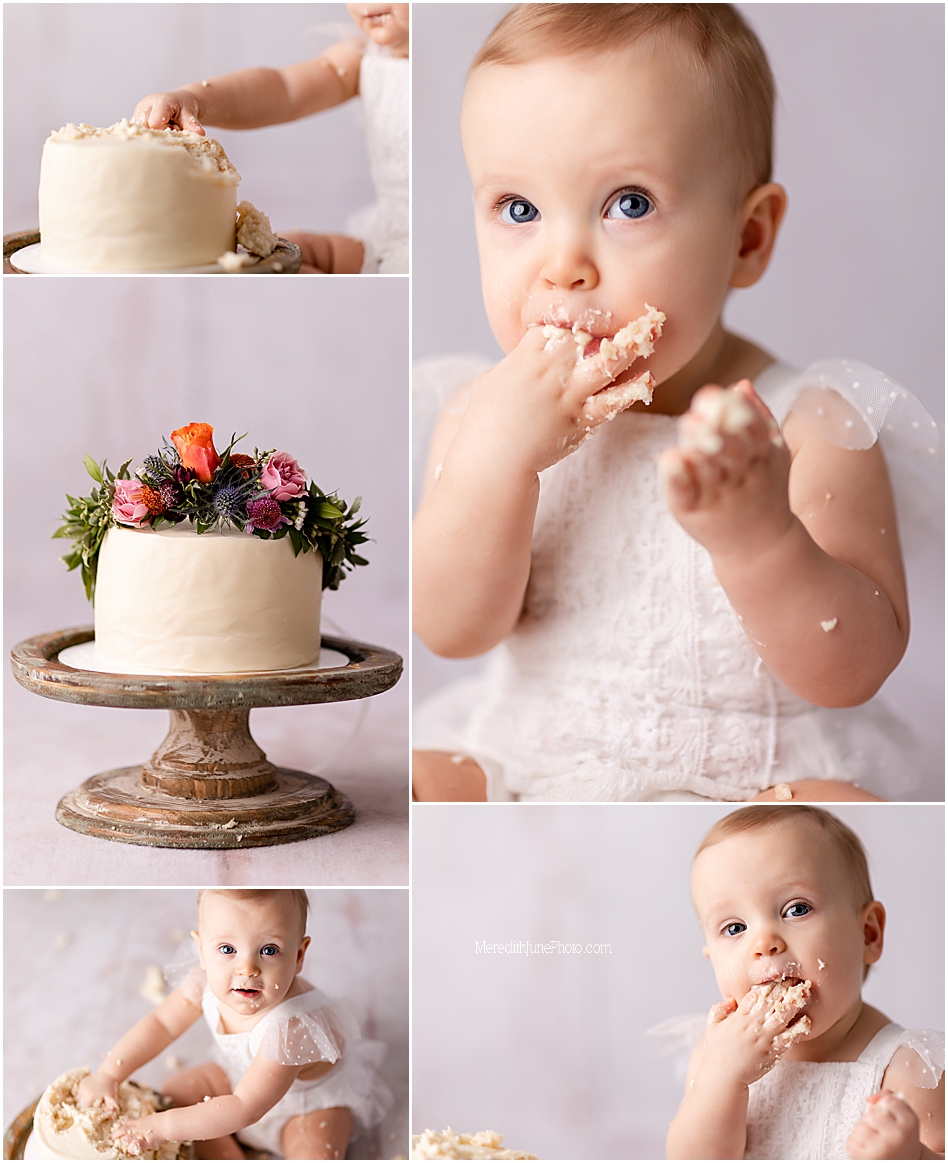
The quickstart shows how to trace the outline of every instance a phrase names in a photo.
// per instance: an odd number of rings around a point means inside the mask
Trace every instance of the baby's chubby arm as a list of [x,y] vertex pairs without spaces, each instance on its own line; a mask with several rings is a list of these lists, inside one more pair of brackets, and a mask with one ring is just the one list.
[[[716,575],[756,650],[774,673],[806,701],[829,707],[858,705],[872,696],[902,658],[908,637],[908,608],[892,496],[882,455],[877,445],[864,451],[844,450],[827,443],[791,412],[780,439],[773,419],[747,380],[732,390],[755,414],[752,422],[722,436],[720,449],[669,449],[659,460],[669,505],[678,522],[710,551]],[[692,403],[692,413],[708,401],[709,390],[703,388]]]
[[231,1094],[218,1096],[190,1106],[175,1108],[133,1120],[121,1119],[113,1129],[113,1139],[126,1147],[131,1146],[139,1150],[152,1150],[171,1140],[198,1140],[213,1139],[232,1134],[257,1121],[284,1096],[301,1071],[299,1067],[283,1065],[261,1058],[259,1054]]
[[902,1078],[891,1065],[883,1076],[882,1089],[868,1098],[866,1112],[854,1128],[847,1143],[847,1155],[854,1159],[944,1159],[944,1074],[937,1088],[921,1088]]
[[788,1030],[805,1002],[780,1003],[771,1009],[766,1003],[772,986],[755,986],[738,1002],[732,997],[711,1008],[706,1031],[691,1058],[685,1095],[667,1135],[667,1158],[672,1159],[743,1159],[746,1143],[746,1122],[750,1085],[768,1072],[796,1039],[809,1031],[809,1021],[805,1018]]
[[154,129],[178,128],[204,135],[203,124],[229,129],[250,129],[293,121],[342,103],[358,94],[359,69],[363,50],[362,40],[352,39],[334,44],[319,57],[280,68],[251,68],[186,85],[172,92],[150,94],[137,104],[132,119]]
[[150,1013],[133,1026],[109,1052],[97,1070],[84,1078],[79,1086],[78,1097],[80,1107],[87,1107],[101,1101],[108,1109],[116,1106],[117,1085],[163,1050],[201,1017],[201,1009],[176,989]]
[[443,414],[433,437],[427,493],[413,525],[414,625],[417,633],[434,652],[449,657],[469,657],[488,651],[510,633],[519,618],[530,569],[532,533],[539,494],[539,472],[565,457],[619,410],[607,386],[637,358],[632,350],[606,359],[599,355],[577,362],[577,344],[568,332],[552,337],[531,326],[518,345],[499,364],[473,381],[464,415]]

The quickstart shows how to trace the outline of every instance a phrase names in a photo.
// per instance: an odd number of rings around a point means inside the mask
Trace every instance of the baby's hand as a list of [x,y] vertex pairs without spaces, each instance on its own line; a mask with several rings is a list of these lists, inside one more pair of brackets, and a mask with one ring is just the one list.
[[138,1119],[118,1119],[112,1128],[111,1135],[113,1141],[129,1154],[138,1155],[145,1151],[153,1151],[168,1141],[155,1126],[155,1116],[148,1116]]
[[791,988],[782,982],[770,982],[750,988],[738,1004],[733,997],[711,1008],[705,1034],[706,1062],[715,1072],[727,1074],[735,1085],[749,1086],[771,1070],[796,1039],[809,1033],[811,1020],[804,1015],[794,1022],[810,998],[810,981]]
[[153,129],[177,128],[204,136],[205,132],[198,120],[199,109],[197,99],[190,91],[185,89],[173,92],[151,94],[137,103],[133,114],[132,121]]
[[[638,399],[650,401],[653,382],[649,372],[617,386],[612,384],[639,356],[651,352],[651,345],[661,332],[662,314],[649,307],[647,316],[621,330],[612,340],[604,339],[597,354],[584,358],[583,353],[591,338],[559,327],[530,327],[517,347],[494,368],[475,379],[462,430],[509,465],[535,474],[565,458],[602,426]],[[630,337],[639,323],[641,336]],[[625,331],[629,333],[628,343],[622,342]]]
[[847,1153],[850,1159],[919,1159],[923,1157],[919,1121],[912,1107],[900,1097],[890,1091],[881,1091],[868,1097],[866,1112],[854,1128],[847,1142]]
[[658,462],[669,508],[682,527],[713,555],[738,553],[759,554],[779,539],[792,522],[788,491],[790,456],[774,419],[747,379],[726,390],[710,385],[698,391],[680,422],[678,447],[663,451]]
[[114,1110],[118,1108],[117,1095],[117,1081],[100,1072],[91,1073],[81,1080],[78,1090],[78,1104],[80,1108],[87,1108],[102,1103],[107,1110]]

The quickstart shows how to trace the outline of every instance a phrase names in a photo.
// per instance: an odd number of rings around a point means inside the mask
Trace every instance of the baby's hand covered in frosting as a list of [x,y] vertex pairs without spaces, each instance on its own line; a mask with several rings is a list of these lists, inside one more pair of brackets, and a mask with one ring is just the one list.
[[646,314],[610,336],[595,337],[580,328],[538,323],[528,328],[520,343],[496,367],[475,379],[464,421],[456,439],[455,453],[468,451],[501,467],[534,475],[573,452],[599,428],[637,400],[650,401],[653,382],[649,372],[615,384],[637,359],[649,355],[665,320],[664,314],[646,305]]
[[199,120],[200,111],[198,101],[195,95],[186,88],[173,92],[164,92],[151,94],[140,100],[136,106],[131,120],[155,130],[170,128],[185,130],[203,136],[206,133]]
[[810,1033],[809,1017],[800,1016],[810,997],[811,983],[807,981],[794,984],[783,981],[772,981],[752,987],[739,1002],[732,998],[717,1004],[710,1010],[705,1038],[707,1052],[704,1067],[727,1079],[737,1086],[749,1086],[769,1071],[797,1039]]
[[157,1123],[161,1115],[151,1115],[138,1119],[118,1119],[111,1132],[114,1143],[130,1154],[140,1154],[145,1151],[153,1151],[170,1140],[159,1131]]
[[107,1110],[114,1110],[118,1108],[117,1094],[118,1080],[100,1071],[86,1075],[81,1081],[78,1088],[78,1105],[82,1108],[89,1108],[101,1102]]

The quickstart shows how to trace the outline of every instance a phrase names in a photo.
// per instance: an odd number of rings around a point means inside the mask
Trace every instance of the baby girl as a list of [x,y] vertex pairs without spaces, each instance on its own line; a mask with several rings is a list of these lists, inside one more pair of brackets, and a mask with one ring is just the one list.
[[723,1001],[712,1008],[704,1035],[692,1054],[684,1099],[667,1135],[669,1159],[911,1159],[944,1157],[944,1036],[933,1031],[905,1030],[862,1000],[861,989],[868,967],[881,958],[886,915],[881,903],[873,899],[865,853],[857,836],[835,817],[817,807],[760,805],[743,809],[723,818],[708,832],[695,858],[691,881],[693,901]]
[[[869,799],[820,708],[848,708],[869,701],[901,659],[908,639],[908,607],[892,492],[876,433],[891,398],[909,398],[878,373],[843,360],[807,378],[723,327],[722,312],[730,289],[753,286],[768,266],[788,198],[770,176],[774,85],[763,49],[738,12],[728,4],[527,4],[513,10],[495,29],[471,66],[462,111],[462,139],[472,182],[485,307],[505,359],[456,391],[433,431],[426,491],[414,527],[414,627],[434,653],[460,659],[498,648],[476,693],[449,691],[415,714],[414,790],[417,800],[550,800],[775,799]],[[860,395],[860,378],[885,402]]]
[[190,84],[172,92],[156,93],[143,98],[136,107],[132,119],[154,129],[177,128],[204,135],[203,124],[229,129],[251,129],[295,120],[341,104],[359,95],[362,99],[370,161],[378,202],[355,214],[347,225],[352,235],[297,233],[283,234],[302,248],[305,273],[408,273],[408,182],[409,4],[348,4],[349,13],[369,42],[369,52],[362,37],[336,42],[319,57],[277,69],[247,69]]
[[304,890],[203,890],[198,897],[197,931],[193,933],[201,962],[158,1007],[129,1030],[79,1087],[80,1105],[115,1104],[116,1085],[157,1055],[204,1014],[216,1044],[217,1060],[173,1075],[162,1088],[176,1106],[142,1119],[117,1121],[112,1137],[129,1152],[153,1149],[170,1140],[196,1140],[198,1158],[244,1159],[240,1144],[291,1159],[343,1159],[355,1125],[370,1126],[381,1120],[392,1095],[376,1073],[386,1051],[382,1043],[361,1040],[358,1024],[343,1003],[331,1000],[299,976],[311,937],[305,935],[308,901]]

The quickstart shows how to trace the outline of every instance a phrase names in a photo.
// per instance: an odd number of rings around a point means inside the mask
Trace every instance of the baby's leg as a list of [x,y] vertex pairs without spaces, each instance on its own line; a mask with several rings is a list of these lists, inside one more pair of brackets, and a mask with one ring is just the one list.
[[[175,1106],[189,1106],[202,1102],[205,1096],[216,1097],[232,1093],[228,1078],[219,1065],[207,1063],[200,1066],[188,1069],[171,1076],[162,1087],[162,1093],[172,1099]],[[220,1138],[195,1142],[196,1158],[215,1160],[246,1159],[244,1154],[233,1134]]]
[[290,1118],[283,1130],[282,1135],[283,1153],[287,1159],[344,1159],[354,1126],[354,1119],[348,1107],[333,1107]]
[[454,756],[450,752],[432,751],[413,751],[412,756],[412,775],[413,799],[422,802],[487,802],[486,777],[478,764],[468,757]]
[[364,258],[364,248],[362,243],[356,239],[348,236],[333,234],[313,234],[306,232],[292,232],[282,236],[299,246],[302,252],[302,262],[301,273],[344,274],[360,273]]
[[[852,784],[833,780],[805,780],[786,785],[778,785],[783,788],[790,787],[792,802],[885,802]],[[753,802],[782,800],[787,803],[786,792],[778,798],[775,787],[771,787],[756,796]]]

